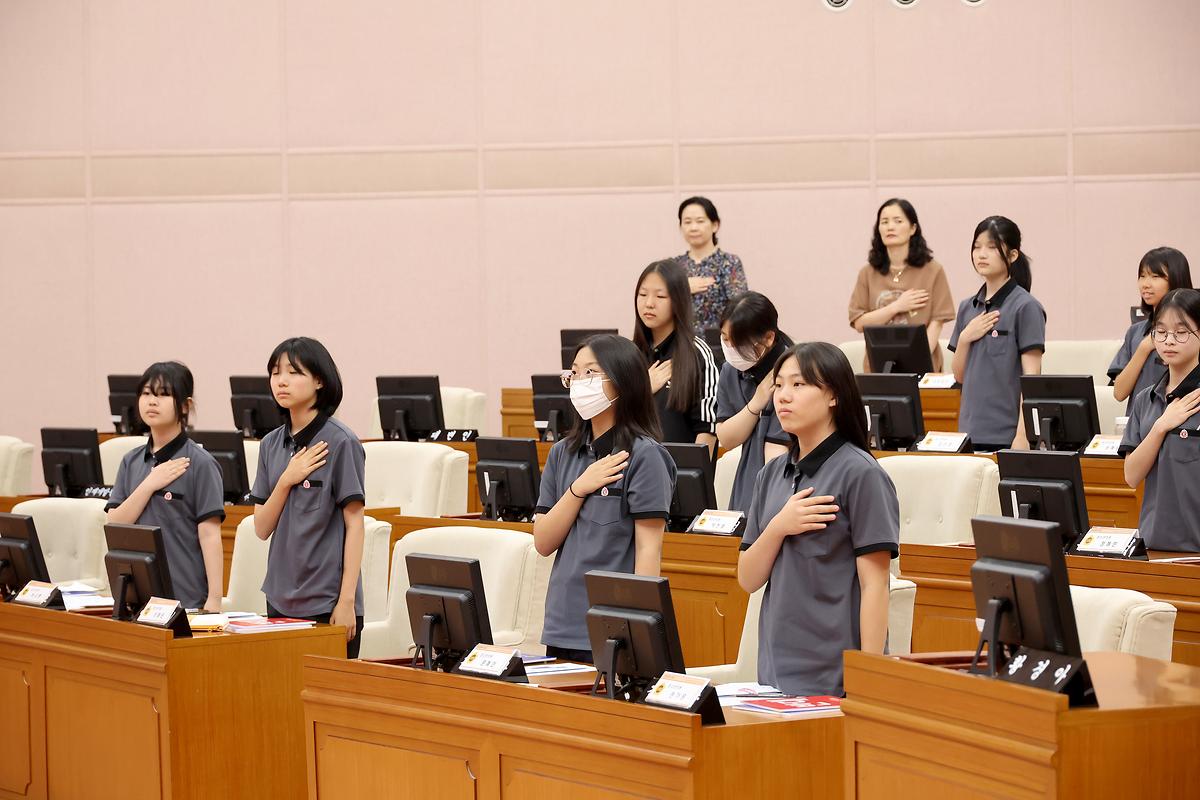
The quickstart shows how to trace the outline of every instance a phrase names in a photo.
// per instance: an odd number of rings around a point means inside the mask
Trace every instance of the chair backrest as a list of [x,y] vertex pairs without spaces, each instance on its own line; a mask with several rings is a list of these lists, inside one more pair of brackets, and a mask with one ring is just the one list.
[[1106,385],[1109,380],[1107,371],[1114,355],[1121,346],[1121,340],[1052,340],[1046,342],[1046,348],[1043,356],[1041,373],[1047,375],[1075,375],[1090,374],[1098,385]]
[[[443,421],[448,429],[473,429],[483,432],[485,426],[486,410],[486,394],[464,387],[440,386],[440,392],[443,408]],[[378,397],[372,399],[366,439],[377,439],[382,437],[382,428],[379,414]]]
[[1081,648],[1084,652],[1095,651],[1116,651],[1166,660],[1172,659],[1173,635],[1177,612],[1175,607],[1165,602],[1157,601],[1142,593],[1125,589],[1070,586],[1071,598],[1075,613]]
[[29,494],[34,445],[12,436],[0,436],[0,496],[16,496]]
[[222,601],[222,611],[243,611],[266,614],[266,600],[261,588],[266,572],[270,542],[259,539],[255,532],[253,515],[248,515],[239,524],[236,531],[227,592]]
[[386,651],[395,655],[405,654],[413,643],[407,608],[406,593],[410,585],[405,558],[408,554],[418,553],[479,559],[493,637],[496,643],[520,648],[524,652],[540,652],[540,640],[544,619],[546,591],[552,559],[540,557],[535,550],[531,534],[507,529],[448,526],[415,531],[398,540],[393,550],[388,605],[389,641],[383,644]]
[[364,604],[364,621],[368,622],[384,618],[387,612],[388,564],[392,527],[390,523],[365,515],[364,520],[364,541],[361,572],[363,584]]
[[997,465],[988,458],[957,455],[897,455],[880,458],[879,463],[891,478],[896,487],[900,511],[900,543],[932,544],[973,541],[970,521],[972,517],[984,514],[999,514],[998,482],[999,474]]
[[260,441],[255,439],[244,439],[243,442],[247,467],[248,479],[248,485],[253,488],[257,473],[259,455]]
[[121,462],[128,452],[146,443],[148,438],[144,436],[119,436],[100,442],[99,446],[103,481],[105,485],[111,486],[115,483]]
[[1126,404],[1115,399],[1113,386],[1096,383],[1094,385],[1101,434],[1114,435],[1116,431],[1116,417],[1125,416]]
[[80,580],[100,588],[109,587],[103,559],[107,549],[104,533],[106,517],[104,500],[92,498],[40,498],[16,504],[12,513],[26,515],[33,518],[51,580],[57,582]]
[[717,503],[719,509],[728,509],[739,462],[741,449],[739,445],[723,454],[716,462],[714,484]]
[[366,504],[368,508],[399,507],[404,515],[430,517],[466,514],[468,455],[442,444],[418,442],[365,442],[364,446],[366,457]]

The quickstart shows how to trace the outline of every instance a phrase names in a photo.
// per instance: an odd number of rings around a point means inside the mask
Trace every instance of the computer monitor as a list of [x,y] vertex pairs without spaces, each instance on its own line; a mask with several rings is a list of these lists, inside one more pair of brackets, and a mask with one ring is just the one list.
[[863,328],[868,359],[873,373],[890,373],[894,372],[924,374],[933,371],[932,357],[925,327],[918,325],[884,325],[880,326],[867,326]]
[[527,522],[532,520],[539,496],[540,482],[537,443],[535,439],[483,437],[476,440],[477,457],[476,474],[479,495],[483,508],[483,519]]
[[1017,520],[982,515],[971,520],[977,558],[970,571],[977,616],[985,621],[980,643],[989,645],[987,674],[993,675],[1021,647],[1072,657],[1082,656],[1065,559],[1060,543],[1063,537],[1056,523],[1036,520]]
[[909,373],[873,373],[855,375],[864,405],[872,447],[881,450],[909,449],[924,437],[925,432],[918,375]]
[[430,434],[445,428],[439,376],[378,376],[376,381],[380,419],[384,438],[389,440],[416,441],[429,438]]
[[245,438],[261,439],[287,421],[287,412],[277,404],[271,390],[269,376],[230,376],[231,400],[234,422]]
[[130,525],[110,523],[103,526],[108,550],[103,559],[114,601],[112,618],[119,620],[134,620],[151,597],[175,599],[162,532],[158,526]]
[[138,387],[141,381],[141,375],[107,375],[109,394],[108,401],[116,433],[124,435],[146,435],[150,430],[140,416],[138,405]]
[[0,512],[0,601],[9,601],[30,581],[50,582],[50,577],[38,539],[33,517]]
[[713,354],[715,363],[718,370],[725,362],[724,351],[721,342],[721,332],[719,328],[706,328],[703,332],[703,337],[705,341],[709,346]]
[[222,475],[224,501],[233,505],[247,504],[250,490],[244,439],[241,431],[192,431],[189,436],[215,458]]
[[561,329],[560,334],[562,369],[570,369],[574,356],[582,342],[594,335],[607,334],[617,335],[618,329]]
[[1060,549],[1067,551],[1090,529],[1079,454],[1070,452],[1002,450],[996,453],[1000,476],[999,497],[1002,512],[1006,517],[1037,520],[1057,523],[1057,529],[1061,535]]
[[569,389],[563,387],[561,375],[531,375],[533,406],[535,425],[541,432],[542,441],[557,441],[565,436],[579,418],[570,399]]
[[1093,378],[1089,375],[1023,375],[1020,379],[1025,432],[1031,448],[1074,451],[1082,450],[1100,430]]
[[424,669],[449,671],[478,644],[493,644],[492,634],[485,596],[480,562],[476,559],[413,553],[405,557],[410,587],[405,594],[413,639],[418,647],[412,662],[415,667],[422,654]]
[[82,497],[87,489],[100,486],[104,483],[100,456],[98,436],[96,429],[55,428],[43,428],[41,432],[43,476],[50,495],[65,497]]
[[589,606],[586,619],[592,653],[598,673],[593,689],[594,694],[603,676],[609,698],[636,700],[666,671],[684,673],[685,667],[668,579],[594,570],[584,574]]
[[674,460],[677,468],[676,481],[669,511],[668,531],[685,532],[694,518],[708,509],[717,508],[714,484],[715,468],[712,454],[707,445],[692,443],[664,443],[665,448]]

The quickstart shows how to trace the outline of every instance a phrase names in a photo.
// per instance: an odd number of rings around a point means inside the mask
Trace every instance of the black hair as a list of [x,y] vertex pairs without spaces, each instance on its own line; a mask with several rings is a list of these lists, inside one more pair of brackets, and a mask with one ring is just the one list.
[[[143,373],[137,386],[137,395],[141,395],[146,388],[158,396],[168,396],[173,399],[176,418],[183,431],[188,428],[189,403],[194,391],[194,378],[189,368],[177,360],[152,363]],[[138,416],[140,420],[140,410]]]
[[[575,349],[575,356],[584,348],[591,349],[601,369],[614,386],[617,396],[614,402],[613,451],[623,450],[631,451],[635,439],[641,436],[661,440],[661,431],[650,387],[647,361],[639,349],[629,340],[613,334],[599,334],[587,338]],[[585,445],[591,422],[576,418],[576,422],[566,438],[568,448],[577,451]]]
[[[1000,252],[1008,269],[1010,278],[1027,291],[1031,291],[1032,278],[1029,258],[1021,247],[1021,232],[1017,225],[1011,220],[1003,216],[996,215],[985,218],[977,225],[972,240],[972,253],[975,242],[982,233],[987,232],[990,238]],[[1018,258],[1010,263],[1010,253],[1014,250],[1018,251]]]
[[273,351],[267,363],[267,371],[270,375],[276,368],[281,357],[286,356],[292,365],[308,373],[323,385],[317,390],[314,407],[321,413],[331,417],[339,407],[343,397],[343,385],[337,366],[325,346],[315,339],[307,337],[295,337],[284,340]]
[[729,330],[727,338],[730,345],[738,350],[755,343],[770,333],[774,333],[776,342],[782,341],[785,347],[791,347],[792,340],[780,331],[778,325],[778,311],[771,301],[763,294],[753,291],[747,291],[730,299],[721,313],[719,324],[722,330],[728,322]]
[[1152,328],[1167,310],[1173,309],[1191,321],[1193,325],[1200,326],[1200,291],[1192,288],[1173,289],[1167,293],[1154,311],[1151,321]]
[[905,264],[910,267],[919,268],[931,261],[933,253],[927,244],[914,207],[904,198],[890,198],[881,205],[877,211],[870,252],[868,256],[868,262],[878,272],[885,275],[889,273],[890,259],[879,230],[879,223],[883,212],[888,206],[897,205],[909,222],[915,226],[915,230],[909,242]]
[[[702,196],[694,196],[686,199],[679,205],[677,215],[680,224],[682,224],[682,218],[685,208],[691,205],[697,205],[702,208],[706,216],[711,222],[720,224],[720,218],[716,208],[712,201]],[[718,237],[715,231],[712,236],[712,242],[714,246],[718,244]]]
[[650,274],[658,274],[666,285],[671,306],[675,340],[671,357],[672,369],[668,400],[668,407],[681,413],[687,413],[694,404],[700,380],[700,366],[694,344],[695,335],[693,308],[686,271],[679,263],[673,260],[662,260],[650,264],[642,272],[638,279],[635,290],[635,319],[632,341],[648,362],[652,356],[653,342],[651,332],[636,312],[637,298],[646,279]]
[[[848,442],[866,452],[870,453],[868,435],[862,399],[853,368],[841,349],[827,342],[802,342],[791,347],[778,358],[771,374],[776,380],[783,365],[792,357],[797,360],[801,376],[805,383],[829,390],[837,402],[832,410],[834,427]],[[796,436],[789,433],[791,459],[796,460],[800,457],[799,443]]]
[[[1145,272],[1164,278],[1168,281],[1168,289],[1193,288],[1189,263],[1184,254],[1175,248],[1163,246],[1149,250],[1141,259],[1138,268],[1138,278]],[[1147,318],[1151,316],[1153,309],[1143,300],[1140,307]]]

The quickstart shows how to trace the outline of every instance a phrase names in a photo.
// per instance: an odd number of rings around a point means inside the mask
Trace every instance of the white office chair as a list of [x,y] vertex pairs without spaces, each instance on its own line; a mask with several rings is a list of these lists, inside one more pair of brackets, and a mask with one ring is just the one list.
[[1154,600],[1145,594],[1127,589],[1082,587],[1072,585],[1070,589],[1082,651],[1115,651],[1171,661],[1173,645],[1173,635],[1177,612],[1176,608],[1168,603]]
[[0,436],[0,496],[17,496],[29,494],[34,445],[12,436]]
[[[687,668],[687,674],[710,679],[715,684],[738,682],[756,682],[758,678],[759,624],[764,587],[750,595],[737,657],[733,664]],[[916,591],[916,583],[891,576],[889,591],[888,649],[890,653],[901,654],[910,652],[913,614]]]
[[104,533],[106,517],[104,500],[92,498],[40,498],[19,503],[13,507],[13,514],[27,515],[33,518],[51,581],[57,583],[77,580],[107,591],[108,583],[104,560],[107,549]]
[[121,462],[128,452],[147,443],[147,436],[119,436],[102,441],[99,445],[102,471],[102,478],[105,485],[111,486],[115,483]]
[[998,491],[999,473],[996,463],[987,458],[958,455],[895,455],[880,458],[878,462],[895,484],[900,508],[900,543],[935,544],[973,541],[970,519],[980,515],[998,515],[1000,511]]
[[1116,401],[1114,394],[1114,387],[1096,382],[1094,386],[1101,433],[1107,435],[1116,435],[1116,417],[1125,416],[1126,402]]
[[740,457],[741,448],[739,446],[728,451],[718,458],[715,468],[714,485],[718,509],[728,509]]
[[255,532],[253,515],[249,515],[240,522],[236,530],[227,594],[222,599],[222,611],[242,611],[266,614],[266,600],[261,588],[266,572],[270,542],[259,539]]
[[[462,387],[442,386],[440,390],[443,409],[443,420],[447,429],[473,429],[484,433],[486,414],[486,394],[469,388]],[[370,418],[366,439],[382,439],[382,427],[379,414],[378,399],[373,397],[371,404]]]
[[503,529],[454,526],[425,529],[409,533],[398,541],[393,549],[386,619],[364,624],[360,657],[365,658],[393,658],[408,655],[413,642],[406,601],[409,582],[405,557],[411,553],[477,558],[480,562],[494,644],[518,648],[527,653],[543,653],[545,648],[540,642],[544,619],[546,590],[553,560],[537,555],[531,534]]
[[405,516],[423,516],[430,517],[459,515],[466,514],[468,455],[442,444],[415,442],[389,442],[364,442],[366,458],[366,508],[399,507]]
[[1107,385],[1109,380],[1107,371],[1114,355],[1121,346],[1121,340],[1047,340],[1042,362],[1041,373],[1047,375],[1076,375],[1087,374],[1092,376],[1095,383],[1102,386]]
[[249,488],[253,489],[257,473],[260,444],[260,440],[250,439],[244,439],[243,442],[247,467],[248,481]]
[[365,515],[364,520],[364,541],[361,572],[362,576],[364,601],[364,622],[371,622],[385,618],[387,613],[388,571],[389,547],[392,530],[391,524]]

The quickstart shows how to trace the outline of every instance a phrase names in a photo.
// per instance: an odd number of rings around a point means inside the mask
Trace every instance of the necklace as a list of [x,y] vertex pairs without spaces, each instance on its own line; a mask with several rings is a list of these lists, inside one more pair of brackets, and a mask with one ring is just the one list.
[[894,283],[899,283],[901,277],[907,266],[901,267],[899,271],[894,275],[892,279]]

